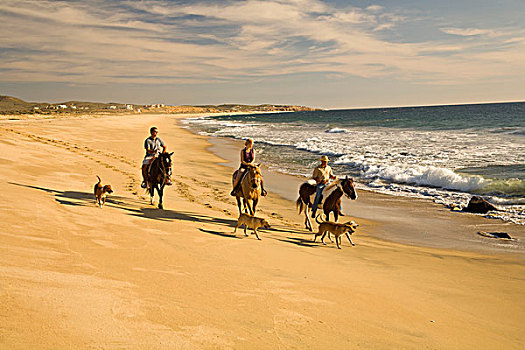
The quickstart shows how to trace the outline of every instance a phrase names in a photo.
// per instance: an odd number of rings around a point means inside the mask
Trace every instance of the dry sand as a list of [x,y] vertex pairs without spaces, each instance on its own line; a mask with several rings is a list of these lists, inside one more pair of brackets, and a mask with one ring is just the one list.
[[[343,206],[361,226],[354,237],[355,248],[344,242],[342,250],[312,242],[312,235],[306,232],[291,200],[299,180],[268,173],[264,175],[271,195],[263,199],[257,214],[270,220],[272,231],[261,231],[262,241],[232,233],[238,209],[229,194],[231,169],[207,148],[223,153],[233,146],[209,141],[177,126],[177,116],[128,115],[86,118],[2,121],[0,131],[0,349],[277,349],[423,349],[522,349],[525,341],[525,272],[522,246],[487,243],[491,239],[475,236],[476,229],[503,225],[499,222],[471,215],[451,213],[427,202],[395,199],[361,191],[359,200]],[[151,206],[139,187],[143,140],[151,125],[157,125],[170,150],[175,152],[174,185],[166,190],[164,211]],[[116,190],[102,210],[96,207],[91,191],[98,175]],[[522,240],[524,227],[506,225],[504,229]],[[425,245],[418,232],[430,237]]]

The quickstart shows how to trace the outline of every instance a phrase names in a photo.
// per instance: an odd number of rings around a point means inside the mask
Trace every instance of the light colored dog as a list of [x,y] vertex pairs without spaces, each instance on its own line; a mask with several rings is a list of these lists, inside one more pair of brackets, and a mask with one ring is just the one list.
[[356,246],[351,239],[350,235],[354,233],[359,225],[353,221],[350,221],[346,223],[337,223],[329,221],[319,222],[317,219],[319,215],[316,218],[316,221],[319,225],[319,231],[315,234],[314,239],[314,243],[317,237],[321,235],[321,242],[325,245],[324,239],[327,234],[329,238],[333,243],[333,241],[330,237],[330,233],[334,235],[336,240],[337,248],[341,250],[341,246],[342,235],[345,234],[352,246]]
[[111,185],[106,185],[102,186],[100,177],[97,175],[99,182],[94,185],[94,193],[96,200],[97,205],[101,208],[105,203],[107,194],[109,194],[113,193],[113,191],[111,187]]
[[233,232],[235,233],[236,231],[239,226],[244,225],[244,232],[245,236],[248,236],[247,232],[247,228],[252,228],[254,233],[259,241],[260,239],[259,235],[258,237],[257,229],[261,227],[268,229],[270,228],[270,224],[268,223],[266,219],[260,218],[243,213],[239,216],[237,223]]

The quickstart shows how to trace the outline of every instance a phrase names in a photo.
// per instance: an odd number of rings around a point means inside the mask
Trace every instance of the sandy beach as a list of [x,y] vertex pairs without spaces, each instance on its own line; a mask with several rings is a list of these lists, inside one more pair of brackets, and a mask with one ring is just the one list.
[[[273,229],[260,231],[261,241],[232,232],[238,215],[234,199],[229,195],[232,167],[237,167],[239,144],[228,140],[210,140],[180,127],[179,120],[189,115],[125,115],[75,118],[0,120],[0,189],[0,349],[436,349],[522,349],[525,342],[525,291],[524,227],[468,214],[455,213],[429,201],[395,198],[360,190],[358,201],[343,201],[344,220],[354,219],[360,226],[354,236],[355,248],[343,240],[343,248],[312,242],[313,235],[305,230],[294,204],[301,178],[264,171],[265,183],[270,195],[261,201],[257,215],[268,219]],[[143,155],[142,144],[151,125],[158,126],[162,138],[174,153],[173,186],[166,189],[164,211],[152,206],[140,186],[140,165]],[[98,175],[115,190],[102,210],[96,206],[92,191]],[[505,231],[518,240],[512,242],[498,241],[478,236],[477,231]]]

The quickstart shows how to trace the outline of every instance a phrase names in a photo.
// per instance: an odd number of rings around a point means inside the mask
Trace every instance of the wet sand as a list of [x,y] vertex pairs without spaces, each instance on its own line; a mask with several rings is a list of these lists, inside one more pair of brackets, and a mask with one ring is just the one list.
[[[448,212],[424,201],[394,199],[362,191],[357,201],[343,203],[346,214],[361,224],[354,238],[355,248],[344,242],[342,250],[312,242],[312,235],[305,231],[292,201],[300,179],[264,172],[270,195],[262,200],[257,214],[270,220],[273,230],[261,231],[262,241],[232,233],[238,209],[229,194],[231,170],[218,155],[230,146],[214,144],[179,127],[177,116],[130,115],[89,118],[6,121],[0,122],[0,185],[0,349],[52,348],[201,349],[214,348],[273,349],[277,348],[348,349],[493,348],[520,349],[525,341],[524,260],[521,250],[495,247],[493,242],[476,244],[485,238],[470,234],[483,225],[499,225],[493,220]],[[143,140],[152,124],[159,127],[161,137],[175,153],[174,185],[166,190],[164,211],[152,207],[139,186]],[[97,175],[116,190],[102,210],[96,207],[91,191]],[[424,245],[413,239],[418,232],[429,232],[431,243]],[[446,246],[452,234],[461,237],[457,246]],[[522,227],[517,228],[513,235],[523,235]],[[398,219],[399,212],[411,214]]]

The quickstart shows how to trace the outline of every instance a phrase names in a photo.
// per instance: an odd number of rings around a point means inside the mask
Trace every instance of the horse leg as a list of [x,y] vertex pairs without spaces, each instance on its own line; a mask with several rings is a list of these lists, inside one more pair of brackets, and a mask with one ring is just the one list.
[[154,193],[155,189],[154,185],[150,182],[148,182],[148,186],[149,186],[148,190],[150,197],[150,204],[153,205],[154,205]]
[[313,231],[312,225],[309,212],[309,208],[310,207],[306,206],[305,215],[305,224],[307,229],[311,232]]
[[240,216],[242,213],[241,205],[241,201],[240,197],[237,196],[236,199],[238,207],[239,213]]
[[163,185],[159,187],[158,186],[157,190],[159,197],[159,202],[158,207],[159,209],[163,209],[163,193],[164,185]]
[[334,213],[335,222],[338,222],[339,213],[338,209],[336,209],[332,212]]
[[254,198],[256,199],[253,199],[252,206],[253,211],[252,215],[255,215],[256,207],[258,203],[258,198]]
[[251,203],[250,204],[250,200],[246,200],[246,202],[249,212],[249,214],[253,216],[254,214],[253,206],[253,202]]

